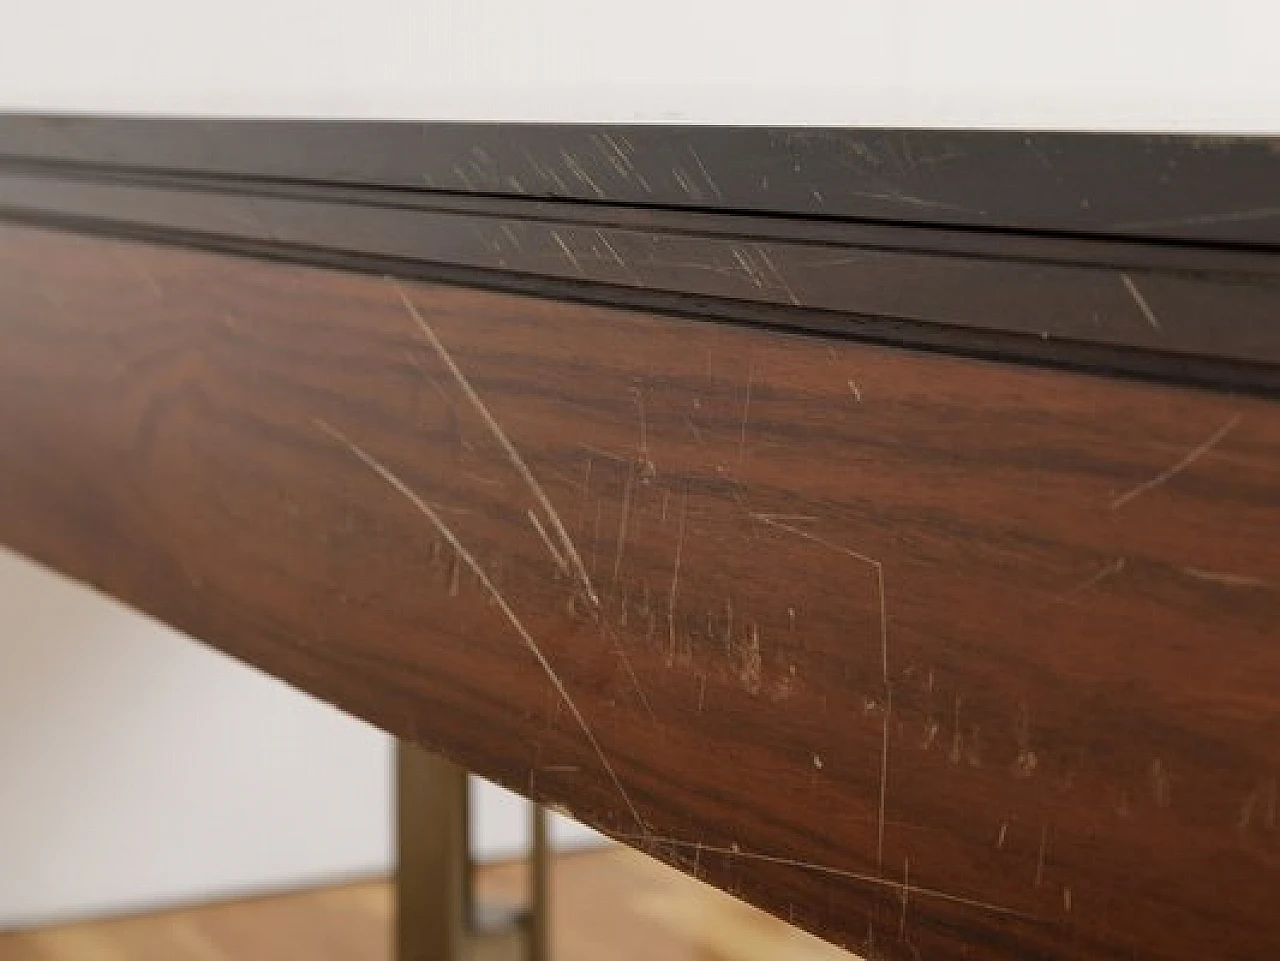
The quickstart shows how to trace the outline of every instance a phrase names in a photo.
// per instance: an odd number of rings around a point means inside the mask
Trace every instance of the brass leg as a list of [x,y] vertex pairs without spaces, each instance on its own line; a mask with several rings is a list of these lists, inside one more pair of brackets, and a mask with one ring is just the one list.
[[550,961],[550,899],[551,893],[549,823],[548,811],[540,805],[531,804],[531,846],[529,859],[530,879],[530,897],[527,918],[528,961]]
[[396,793],[397,852],[395,938],[397,961],[465,961],[466,921],[470,914],[467,868],[467,783],[465,771],[447,761],[400,741],[397,746]]
[[397,744],[397,853],[395,945],[397,961],[549,961],[548,905],[550,884],[547,815],[543,807],[532,806],[529,903],[525,909],[507,910],[473,902],[473,869],[468,840],[468,781],[465,769],[402,741]]

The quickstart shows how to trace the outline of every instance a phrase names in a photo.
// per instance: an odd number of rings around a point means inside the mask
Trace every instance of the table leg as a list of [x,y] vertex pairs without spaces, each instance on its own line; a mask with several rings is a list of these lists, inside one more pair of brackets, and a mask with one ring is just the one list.
[[549,961],[548,905],[550,884],[547,813],[541,806],[532,806],[529,897],[527,906],[510,909],[474,902],[474,867],[468,843],[468,779],[466,771],[446,759],[398,741],[396,766],[397,848],[395,945],[398,961]]

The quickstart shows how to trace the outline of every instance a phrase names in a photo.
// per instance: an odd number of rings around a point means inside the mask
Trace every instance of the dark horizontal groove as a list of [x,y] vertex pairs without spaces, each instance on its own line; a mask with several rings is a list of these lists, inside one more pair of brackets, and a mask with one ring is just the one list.
[[0,157],[12,162],[77,163],[162,172],[330,186],[360,186],[469,195],[792,217],[1280,248],[1280,152],[1276,138],[1036,132],[616,125],[488,124],[173,118],[0,114]]
[[229,255],[302,264],[389,277],[457,285],[559,301],[656,312],[705,321],[751,324],[783,333],[814,334],[891,347],[920,348],[956,356],[1145,381],[1280,398],[1280,372],[1273,366],[1218,358],[1140,351],[1069,340],[1052,340],[1010,332],[944,326],[885,317],[792,307],[534,276],[462,266],[169,229],[77,216],[34,213],[0,207],[0,222],[67,230],[84,234],[180,246]]
[[267,178],[251,179],[219,175],[189,174],[66,162],[38,163],[0,159],[0,172],[77,182],[162,187],[217,194],[356,204],[363,207],[461,214],[588,227],[631,228],[674,234],[727,237],[749,242],[786,241],[801,244],[856,246],[868,250],[906,250],[943,255],[986,256],[1029,263],[1090,265],[1132,269],[1156,268],[1188,274],[1280,275],[1280,260],[1269,250],[1239,246],[1057,234],[1031,230],[1001,231],[979,227],[931,227],[769,214],[542,199],[497,195],[306,183]]
[[932,326],[954,330],[944,341],[1000,334],[1037,339],[1048,345],[1081,344],[1121,351],[1131,358],[1114,369],[1169,370],[1172,379],[1186,378],[1186,370],[1214,362],[1280,369],[1280,255],[1162,244],[984,234],[934,228],[884,227],[675,211],[639,211],[507,198],[414,196],[368,188],[313,188],[247,181],[237,185],[195,177],[63,169],[57,175],[0,170],[0,208],[25,219],[71,220],[153,230],[158,237],[209,237],[288,250],[325,250],[341,255],[478,271],[476,276],[519,275],[536,283],[574,282],[610,291],[608,302],[663,296],[736,304],[736,310],[785,308],[797,327],[804,311],[815,311],[865,332],[871,317],[916,333],[903,343],[925,344],[920,332]]

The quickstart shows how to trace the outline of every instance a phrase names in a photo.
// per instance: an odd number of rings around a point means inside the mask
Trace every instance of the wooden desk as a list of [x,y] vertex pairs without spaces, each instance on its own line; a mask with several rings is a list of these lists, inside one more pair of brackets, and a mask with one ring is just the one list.
[[[775,218],[716,208],[709,171],[704,203],[632,205],[448,190],[423,196],[298,185],[261,169],[236,186],[138,169],[137,158],[17,157],[30,120],[0,123],[0,200],[12,225],[0,230],[0,541],[348,710],[871,958],[1268,958],[1277,940],[1280,577],[1275,240],[1246,216],[1247,236],[1220,235],[1230,211],[1181,217],[1189,231],[1052,221],[1036,232],[1033,212],[1001,212],[1003,227],[871,222],[857,209]],[[1274,178],[1277,155],[1173,141],[1160,148],[1228,166],[1243,156]],[[1029,169],[1011,162],[963,168],[994,195]],[[854,193],[893,176],[848,168],[839,182]],[[904,212],[952,202],[899,195]],[[87,126],[77,149],[103,149]]]

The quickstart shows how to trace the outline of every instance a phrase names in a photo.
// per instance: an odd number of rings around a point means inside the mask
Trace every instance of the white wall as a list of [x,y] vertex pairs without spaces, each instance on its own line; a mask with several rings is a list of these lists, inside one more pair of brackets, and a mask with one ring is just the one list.
[[0,108],[466,120],[673,121],[716,123],[1266,131],[1280,130],[1280,72],[1275,66],[1280,7],[1274,0],[904,0],[649,0],[613,4],[584,0],[219,0],[195,4],[158,0],[43,0],[12,5],[0,34]]
[[[0,928],[133,910],[385,873],[391,865],[390,744],[377,730],[69,581],[0,550]],[[519,800],[491,785],[480,786],[475,848],[484,858],[512,855],[525,845],[525,813]],[[590,842],[592,833],[563,821],[556,828],[562,846]]]

